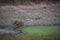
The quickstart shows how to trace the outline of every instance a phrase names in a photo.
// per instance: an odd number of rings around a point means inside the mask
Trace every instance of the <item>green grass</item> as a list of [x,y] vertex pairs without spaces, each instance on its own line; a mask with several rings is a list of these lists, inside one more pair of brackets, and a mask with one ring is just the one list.
[[[25,27],[24,26],[23,31],[27,32],[25,34],[21,35],[20,34],[15,36],[16,35],[11,34],[1,37],[0,36],[0,40],[60,40],[60,26],[28,26],[30,27]],[[17,28],[17,30],[20,30],[20,28]]]
[[[52,36],[60,36],[60,27],[58,26],[32,26],[30,27],[24,27],[23,30],[24,31],[28,34],[30,35],[34,35],[35,34],[39,35]],[[17,29],[20,30],[20,28]]]
[[[30,26],[28,27],[24,27],[23,30],[24,31],[27,33],[23,35],[18,35],[18,40],[20,38],[22,40],[60,40],[60,26]],[[20,30],[20,28],[17,29]]]

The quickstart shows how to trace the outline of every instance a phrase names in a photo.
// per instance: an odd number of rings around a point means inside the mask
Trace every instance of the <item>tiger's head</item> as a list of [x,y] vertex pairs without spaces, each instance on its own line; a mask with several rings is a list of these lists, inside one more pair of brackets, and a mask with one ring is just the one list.
[[14,25],[18,27],[23,27],[24,26],[24,22],[21,20],[15,20],[13,24]]

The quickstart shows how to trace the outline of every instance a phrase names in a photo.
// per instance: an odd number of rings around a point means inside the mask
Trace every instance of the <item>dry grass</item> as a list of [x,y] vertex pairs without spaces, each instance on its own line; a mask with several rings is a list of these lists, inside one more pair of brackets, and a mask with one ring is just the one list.
[[15,36],[11,34],[5,34],[7,35],[2,35],[0,36],[0,40],[17,40]]
[[57,37],[48,37],[41,35],[43,36],[35,35],[28,36],[24,35],[17,36],[10,34],[8,34],[4,36],[0,36],[0,40],[60,40],[60,37],[55,36]]

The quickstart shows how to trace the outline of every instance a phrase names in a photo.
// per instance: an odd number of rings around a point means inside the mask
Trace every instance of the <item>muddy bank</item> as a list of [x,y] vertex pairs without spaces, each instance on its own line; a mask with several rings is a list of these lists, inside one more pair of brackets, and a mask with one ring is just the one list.
[[18,30],[10,30],[4,29],[0,29],[0,35],[4,35],[11,34],[15,35],[20,34],[25,34],[25,32],[21,32]]

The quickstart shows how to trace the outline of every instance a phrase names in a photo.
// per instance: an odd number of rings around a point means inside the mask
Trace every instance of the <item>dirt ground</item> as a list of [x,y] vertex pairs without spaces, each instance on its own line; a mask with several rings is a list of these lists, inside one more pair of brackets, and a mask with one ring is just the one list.
[[8,25],[12,24],[15,20],[23,20],[26,26],[27,25],[59,25],[60,23],[60,5],[56,4],[48,4],[50,5],[42,4],[44,5],[40,4],[35,4],[37,5],[19,5],[15,6],[11,5],[0,6],[0,25]]

